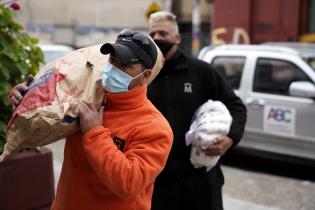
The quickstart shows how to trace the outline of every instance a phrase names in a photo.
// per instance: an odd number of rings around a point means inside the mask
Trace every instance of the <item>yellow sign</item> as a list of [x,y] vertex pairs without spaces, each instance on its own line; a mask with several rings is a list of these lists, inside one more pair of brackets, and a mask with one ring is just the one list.
[[[232,40],[231,41],[225,40],[222,38],[220,38],[220,35],[225,35],[228,33],[228,29],[225,27],[219,27],[215,29],[212,32],[211,36],[212,44],[217,45],[229,43],[238,44],[242,43],[245,44],[250,44],[250,39],[249,35],[246,30],[240,27],[238,27],[234,28],[232,36],[233,36]],[[240,41],[244,40],[243,41],[243,42]]]
[[300,37],[300,42],[315,42],[315,33],[310,33],[308,34],[304,34],[301,36]]
[[146,11],[145,15],[148,20],[149,20],[151,14],[156,12],[161,11],[161,9],[159,5],[155,2],[152,2]]

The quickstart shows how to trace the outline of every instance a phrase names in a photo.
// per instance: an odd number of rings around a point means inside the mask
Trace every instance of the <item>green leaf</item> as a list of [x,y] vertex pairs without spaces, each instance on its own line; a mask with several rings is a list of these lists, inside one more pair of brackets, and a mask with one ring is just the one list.
[[26,75],[31,74],[35,74],[40,64],[44,62],[44,56],[40,48],[35,45],[39,42],[34,38],[32,38],[23,31],[23,27],[21,25],[14,21],[12,10],[4,6],[0,2],[0,79],[0,105],[1,109],[0,116],[0,154],[1,154],[5,140],[6,126],[12,114],[12,110],[8,100],[8,93],[12,86],[22,82]]
[[5,134],[6,132],[6,126],[7,128],[6,124],[0,121],[0,155],[3,151],[6,140]]
[[12,52],[12,48],[4,48],[2,52],[2,53],[6,55],[14,61],[16,62],[18,59],[17,55],[13,50]]
[[34,38],[31,38],[31,44],[37,44],[38,42],[38,40]]
[[11,85],[9,83],[5,82],[1,82],[0,85],[0,96],[4,96],[4,94],[7,96],[9,89],[10,91]]
[[[9,71],[6,67],[5,65],[4,67],[4,65],[0,63],[0,74],[1,78],[3,78],[5,80],[9,80],[10,79],[10,75]],[[1,57],[0,59],[1,61]]]

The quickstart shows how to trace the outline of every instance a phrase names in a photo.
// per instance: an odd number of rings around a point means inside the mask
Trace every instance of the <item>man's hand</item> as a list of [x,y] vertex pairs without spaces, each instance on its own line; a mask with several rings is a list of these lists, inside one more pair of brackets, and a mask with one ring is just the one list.
[[29,85],[32,83],[33,79],[33,75],[28,75],[26,81],[26,82],[19,84],[14,87],[13,88],[11,93],[11,97],[10,99],[13,105],[13,110],[17,109],[16,108],[22,100],[25,94],[27,93]]
[[210,146],[205,150],[206,154],[206,155],[211,156],[216,156],[223,155],[233,144],[233,140],[227,136],[219,136],[216,143]]
[[102,106],[98,111],[96,108],[94,104],[91,104],[84,101],[78,101],[78,107],[80,114],[80,122],[81,132],[84,133],[85,133],[96,126],[103,125],[103,114],[104,106]]

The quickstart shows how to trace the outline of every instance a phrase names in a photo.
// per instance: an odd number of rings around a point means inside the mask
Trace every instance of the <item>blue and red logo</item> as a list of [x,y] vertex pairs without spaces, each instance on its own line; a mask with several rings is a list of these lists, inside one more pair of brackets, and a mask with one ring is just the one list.
[[58,71],[54,68],[48,70],[45,74],[40,77],[30,85],[29,89],[27,93],[24,97],[20,104],[15,111],[12,116],[8,125],[8,129],[11,126],[16,117],[20,115],[21,114],[28,112],[40,107],[43,107],[51,105],[54,100],[56,96],[56,87],[57,83],[63,80],[66,76]]
[[280,108],[271,108],[269,111],[267,119],[272,119],[278,122],[282,122],[289,123],[292,121],[292,111],[290,109]]

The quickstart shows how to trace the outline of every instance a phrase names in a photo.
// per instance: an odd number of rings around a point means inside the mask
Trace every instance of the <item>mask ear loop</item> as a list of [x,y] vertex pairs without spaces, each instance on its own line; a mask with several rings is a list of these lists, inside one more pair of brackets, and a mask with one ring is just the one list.
[[140,73],[140,74],[133,78],[134,79],[136,79],[141,76],[144,72],[148,71],[148,69],[145,69],[145,70]]
[[[153,71],[150,69],[144,69],[144,71],[140,73],[140,74],[133,78],[135,79],[139,77],[147,71]],[[141,81],[140,85],[141,83],[141,85],[146,83],[147,82]]]

